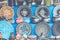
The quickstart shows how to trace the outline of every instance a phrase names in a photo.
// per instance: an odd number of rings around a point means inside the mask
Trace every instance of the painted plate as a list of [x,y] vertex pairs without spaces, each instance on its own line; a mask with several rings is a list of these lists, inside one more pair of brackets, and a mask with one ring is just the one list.
[[23,34],[25,32],[28,36],[31,32],[31,27],[28,23],[24,22],[23,22],[19,24],[18,23],[16,30],[18,33],[21,29],[22,31]]
[[36,10],[35,15],[40,18],[43,17],[44,18],[48,18],[50,14],[48,8],[44,6],[39,6]]
[[8,39],[10,35],[11,32],[14,32],[14,29],[11,23],[5,20],[1,20],[0,23],[0,31],[2,34],[3,38]]
[[60,5],[59,5],[55,7],[53,13],[54,18],[55,17],[59,17],[60,15]]
[[17,11],[17,16],[20,17],[31,17],[32,13],[31,9],[27,6],[20,6]]
[[52,30],[54,35],[57,36],[59,36],[60,34],[60,21],[56,21],[53,26]]
[[8,6],[5,6],[1,8],[2,11],[4,16],[6,19],[10,19],[14,17],[14,12],[12,8]]
[[47,37],[48,36],[50,32],[50,28],[48,24],[44,22],[40,22],[42,23],[39,23],[36,25],[35,32],[38,36],[45,37]]

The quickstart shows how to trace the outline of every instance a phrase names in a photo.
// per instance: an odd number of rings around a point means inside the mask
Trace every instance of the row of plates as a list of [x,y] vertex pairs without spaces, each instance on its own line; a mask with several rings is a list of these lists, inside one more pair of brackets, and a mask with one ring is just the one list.
[[[44,37],[48,37],[50,33],[50,29],[51,30],[49,26],[46,22],[41,22],[37,24],[36,23],[35,32],[37,35],[38,36]],[[3,20],[1,21],[0,22],[0,32],[2,32],[3,36],[3,38],[9,38],[11,32],[14,32],[14,29],[12,25],[9,21]],[[25,34],[30,35],[32,31],[31,25],[29,23],[23,22],[19,24],[18,24],[16,28],[16,32],[20,32],[22,29],[22,33]],[[60,21],[56,22],[53,26],[52,31],[52,33],[56,36],[60,35],[60,33],[59,29],[60,31],[59,27],[60,29],[59,23]]]
[[[36,35],[40,37],[48,37],[50,33],[50,30],[52,30],[52,32],[54,35],[55,36],[59,36],[60,34],[60,30],[59,32],[60,28],[60,23],[59,25],[60,21],[56,22],[55,22],[52,29],[49,27],[48,23],[44,22],[39,22],[41,23],[36,24],[35,31]],[[14,32],[14,29],[12,25],[9,21],[3,20],[1,21],[0,22],[0,31],[2,34],[3,38],[7,38],[5,39],[9,38],[10,34],[10,33]],[[31,25],[29,23],[23,22],[19,24],[18,24],[16,28],[16,32],[20,32],[21,29],[22,31],[22,33],[25,34],[30,35],[32,31]]]
[[[3,18],[3,17],[8,20],[13,18],[14,16],[14,11],[11,7],[7,6],[5,6],[1,8],[0,11],[0,17]],[[41,18],[49,18],[50,16],[50,12],[48,8],[44,6],[40,6],[36,9],[35,14],[35,16],[39,18],[41,21]],[[27,6],[20,6],[17,11],[17,16],[20,17],[24,18],[25,17],[31,18],[32,17],[32,13],[31,9]],[[59,5],[55,7],[53,13],[53,17],[59,17],[60,15],[59,16],[60,12],[60,5]]]

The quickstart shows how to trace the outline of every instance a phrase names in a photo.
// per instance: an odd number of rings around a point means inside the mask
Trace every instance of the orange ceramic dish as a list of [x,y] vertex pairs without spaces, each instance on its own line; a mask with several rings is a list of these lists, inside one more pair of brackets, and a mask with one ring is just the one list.
[[13,18],[14,14],[14,12],[12,8],[8,6],[5,6],[1,8],[1,9],[3,13],[3,15],[7,20]]

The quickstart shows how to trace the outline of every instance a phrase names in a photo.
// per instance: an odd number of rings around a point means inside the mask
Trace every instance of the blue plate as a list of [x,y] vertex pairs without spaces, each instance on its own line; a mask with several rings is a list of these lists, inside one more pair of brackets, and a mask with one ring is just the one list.
[[0,23],[0,31],[2,34],[3,38],[8,39],[10,35],[11,32],[15,32],[14,31],[13,27],[11,23],[5,20],[1,20]]

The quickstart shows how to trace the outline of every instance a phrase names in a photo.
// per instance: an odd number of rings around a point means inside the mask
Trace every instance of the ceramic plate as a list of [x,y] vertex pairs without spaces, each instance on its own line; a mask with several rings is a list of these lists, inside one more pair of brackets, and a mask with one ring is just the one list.
[[60,21],[56,21],[53,26],[52,30],[54,35],[57,36],[59,36],[60,34]]
[[28,23],[24,22],[23,22],[19,24],[18,23],[16,30],[18,33],[21,29],[22,31],[23,34],[25,32],[28,36],[31,32],[31,27]]
[[43,17],[44,18],[48,18],[50,15],[48,8],[44,6],[39,6],[36,10],[35,15],[40,18]]
[[11,32],[14,32],[14,29],[11,23],[5,20],[1,20],[0,23],[0,31],[2,34],[3,38],[8,39],[10,35]]
[[27,6],[20,6],[17,11],[17,16],[20,17],[31,17],[32,13],[31,9]]
[[2,11],[4,16],[6,19],[10,19],[14,17],[14,12],[12,8],[8,6],[5,6],[1,8]]
[[50,28],[48,24],[44,22],[41,22],[37,24],[35,29],[35,33],[39,36],[43,37],[47,37],[48,36],[50,32]]
[[60,5],[59,5],[55,7],[53,13],[54,18],[55,17],[59,17],[60,15]]

